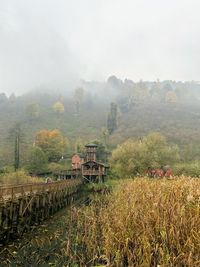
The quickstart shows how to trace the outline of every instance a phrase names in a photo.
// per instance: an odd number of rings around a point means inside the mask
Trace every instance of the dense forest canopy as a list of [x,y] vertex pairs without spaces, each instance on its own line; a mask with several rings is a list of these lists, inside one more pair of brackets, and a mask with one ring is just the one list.
[[69,142],[67,149],[63,152],[65,156],[76,151],[76,142],[83,143],[97,139],[112,149],[129,138],[141,138],[151,132],[159,132],[165,136],[168,142],[179,145],[183,156],[184,160],[200,160],[200,155],[198,141],[200,137],[200,84],[196,82],[156,81],[152,82],[148,81],[142,81],[136,82],[126,79],[123,81],[115,76],[110,76],[106,82],[95,82],[81,81],[79,85],[75,88],[66,88],[66,90],[56,90],[49,91],[44,88],[43,90],[37,89],[19,96],[12,94],[8,96],[4,93],[0,93],[0,161],[1,167],[6,164],[12,164],[13,160],[13,152],[14,140],[9,134],[10,130],[19,122],[23,136],[21,143],[20,152],[22,155],[22,163],[26,158],[27,154],[34,143],[37,133],[43,130],[49,130],[58,129]]

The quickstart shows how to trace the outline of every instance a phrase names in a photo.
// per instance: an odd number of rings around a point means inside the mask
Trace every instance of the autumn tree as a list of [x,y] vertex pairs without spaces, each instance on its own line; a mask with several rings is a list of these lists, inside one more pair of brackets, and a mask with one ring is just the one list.
[[168,82],[169,83],[165,83],[161,89],[161,100],[162,102],[166,102],[166,95],[171,92],[173,92],[173,90],[172,85]]
[[37,133],[36,136],[35,140],[35,144],[41,148],[46,155],[49,162],[57,162],[62,157],[65,152],[67,148],[67,143],[68,143],[66,138],[64,138],[60,131],[57,129],[55,129],[51,131],[47,130],[43,130]]
[[36,146],[33,146],[28,156],[27,170],[31,173],[36,175],[39,174],[44,173],[47,169],[47,157],[46,155],[40,147]]
[[64,114],[65,109],[63,103],[59,101],[58,101],[54,103],[53,108],[54,112],[58,115],[62,114],[63,112]]
[[177,96],[175,92],[173,91],[169,91],[168,93],[167,91],[166,98],[166,102],[169,103],[177,103]]
[[132,139],[126,141],[115,149],[112,154],[111,161],[112,166],[115,173],[121,177],[132,176],[136,175],[138,173],[143,174],[145,170],[149,167],[154,168],[159,168],[162,166],[174,163],[179,160],[179,152],[177,147],[168,145],[165,137],[158,133],[152,133],[142,139],[138,140],[130,140]]
[[148,99],[149,95],[149,94],[146,84],[144,82],[140,81],[136,86],[135,88],[134,86],[135,100],[135,101],[139,102],[143,102],[144,100]]

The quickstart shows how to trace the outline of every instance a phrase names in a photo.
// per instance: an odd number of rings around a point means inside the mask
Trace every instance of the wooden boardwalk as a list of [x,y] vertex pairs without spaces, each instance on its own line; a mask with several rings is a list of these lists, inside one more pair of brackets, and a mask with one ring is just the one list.
[[43,193],[46,192],[56,191],[60,190],[64,188],[70,191],[73,187],[81,183],[80,179],[76,179],[78,180],[66,180],[54,182],[46,183],[34,183],[26,184],[12,185],[0,186],[0,201],[8,199],[12,199],[29,194]]
[[68,205],[71,200],[73,195],[77,192],[79,188],[82,183],[82,179],[76,179],[72,180],[67,180],[49,183],[39,183],[31,184],[15,185],[1,186],[0,189],[0,244],[4,243],[13,238],[19,237],[25,232],[29,230],[32,225],[37,224],[41,222],[46,219],[60,209]]

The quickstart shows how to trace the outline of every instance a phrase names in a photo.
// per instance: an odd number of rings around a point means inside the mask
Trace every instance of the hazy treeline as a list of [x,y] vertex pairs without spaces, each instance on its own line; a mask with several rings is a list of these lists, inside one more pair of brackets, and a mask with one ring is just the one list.
[[170,144],[178,144],[180,148],[181,159],[188,162],[194,160],[200,160],[200,157],[198,141],[200,137],[200,84],[196,82],[157,81],[153,82],[145,81],[134,82],[128,79],[122,80],[114,76],[110,76],[106,82],[91,82],[81,81],[77,88],[62,90],[57,89],[38,88],[20,96],[13,94],[8,96],[4,93],[0,93],[0,168],[6,164],[13,164],[14,156],[14,140],[11,133],[15,127],[17,123],[20,124],[22,135],[20,147],[21,162],[23,163],[32,146],[35,142],[35,138],[38,132],[42,130],[49,130],[58,129],[61,133],[68,141],[67,149],[62,154],[66,156],[76,152],[77,144],[81,146],[89,141],[98,139],[101,142],[110,150],[129,138],[139,139],[151,132],[159,132],[165,136]]

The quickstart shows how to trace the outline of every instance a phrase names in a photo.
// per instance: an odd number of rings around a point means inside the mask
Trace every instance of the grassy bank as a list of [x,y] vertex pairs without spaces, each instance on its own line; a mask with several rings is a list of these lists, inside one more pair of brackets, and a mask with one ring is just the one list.
[[13,258],[12,262],[23,265],[25,261],[38,266],[94,266],[98,265],[105,266],[187,266],[195,267],[200,265],[200,188],[200,180],[184,177],[171,180],[164,179],[154,180],[143,178],[122,182],[115,188],[114,192],[100,198],[93,199],[92,204],[81,208],[73,207],[69,215],[63,221],[63,230],[57,231],[50,236],[45,238],[35,238],[28,244],[19,250]]
[[21,170],[20,170],[16,172],[10,172],[5,174],[1,174],[0,177],[0,185],[16,184],[33,183],[39,182],[43,182],[44,180],[43,178],[35,177],[28,175],[25,171]]

